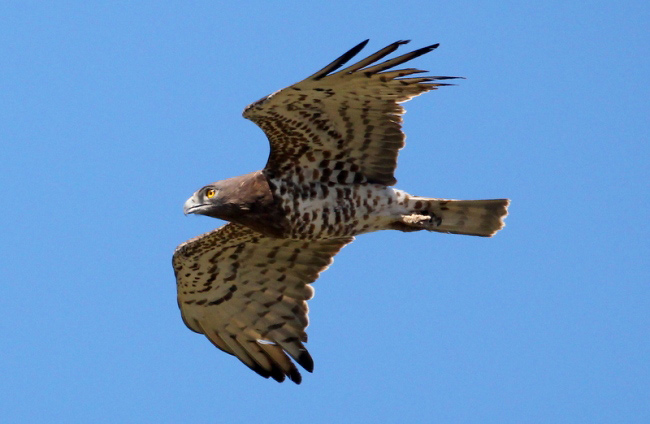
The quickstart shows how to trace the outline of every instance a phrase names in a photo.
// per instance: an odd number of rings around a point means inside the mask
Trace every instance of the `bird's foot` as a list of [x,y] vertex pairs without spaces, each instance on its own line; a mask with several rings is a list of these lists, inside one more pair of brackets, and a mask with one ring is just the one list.
[[432,214],[423,215],[421,214],[416,213],[409,215],[402,215],[401,222],[406,225],[413,228],[429,230],[429,231],[438,227],[441,223],[442,219]]

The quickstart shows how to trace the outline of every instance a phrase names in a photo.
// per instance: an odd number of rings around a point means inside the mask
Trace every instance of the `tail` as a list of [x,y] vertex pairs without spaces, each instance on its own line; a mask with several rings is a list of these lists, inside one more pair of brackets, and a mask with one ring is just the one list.
[[504,220],[508,213],[509,199],[470,200],[426,199],[424,210],[433,216],[438,225],[427,228],[431,231],[446,233],[490,237],[505,226]]

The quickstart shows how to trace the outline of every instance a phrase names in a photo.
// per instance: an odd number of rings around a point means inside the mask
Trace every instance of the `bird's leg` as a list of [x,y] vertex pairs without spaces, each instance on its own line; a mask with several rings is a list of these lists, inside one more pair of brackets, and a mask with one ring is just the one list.
[[410,215],[403,215],[401,219],[402,222],[410,226],[423,226],[431,220],[431,216],[416,214],[412,214]]
[[407,226],[413,228],[414,230],[419,229],[431,230],[437,227],[441,224],[441,219],[433,214],[428,214],[415,213],[407,215],[402,215],[400,222]]
[[397,221],[392,224],[392,228],[405,232],[408,232],[422,230],[431,230],[439,226],[441,222],[441,219],[433,214],[429,215],[424,215],[417,213],[406,215],[402,215]]

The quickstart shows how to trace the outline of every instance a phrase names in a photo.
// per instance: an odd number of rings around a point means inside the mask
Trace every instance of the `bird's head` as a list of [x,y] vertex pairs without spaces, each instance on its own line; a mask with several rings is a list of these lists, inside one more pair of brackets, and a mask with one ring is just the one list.
[[236,221],[267,203],[272,203],[273,199],[266,178],[258,171],[253,173],[218,181],[205,186],[194,193],[184,204],[184,214],[198,214],[229,221]]
[[219,183],[217,182],[204,187],[195,192],[185,203],[183,209],[185,215],[192,214],[199,214],[219,218],[223,215],[224,200],[221,191]]

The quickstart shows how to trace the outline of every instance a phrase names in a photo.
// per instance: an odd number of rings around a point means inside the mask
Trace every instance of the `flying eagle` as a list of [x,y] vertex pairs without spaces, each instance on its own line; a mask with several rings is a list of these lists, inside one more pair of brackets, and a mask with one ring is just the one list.
[[178,303],[184,323],[192,330],[205,335],[216,347],[234,356],[260,375],[281,382],[287,377],[298,385],[302,379],[294,361],[309,372],[313,372],[313,360],[303,344],[307,341],[308,309],[306,302],[315,292],[310,285],[332,262],[332,258],[357,235],[374,231],[392,229],[407,232],[419,230],[490,237],[503,227],[509,200],[450,200],[414,196],[393,188],[398,152],[404,145],[405,136],[401,129],[403,109],[399,104],[423,93],[448,84],[437,82],[457,78],[446,76],[412,76],[426,71],[411,68],[391,70],[397,66],[436,49],[437,43],[380,63],[376,63],[409,41],[397,41],[345,69],[338,70],[367,44],[367,39],[306,79],[252,103],[243,111],[243,116],[258,125],[270,140],[270,154],[266,166],[259,171],[209,184],[194,193],[184,204],[184,214],[199,214],[230,221],[226,225],[181,244],[174,252],[173,265],[177,281]]

